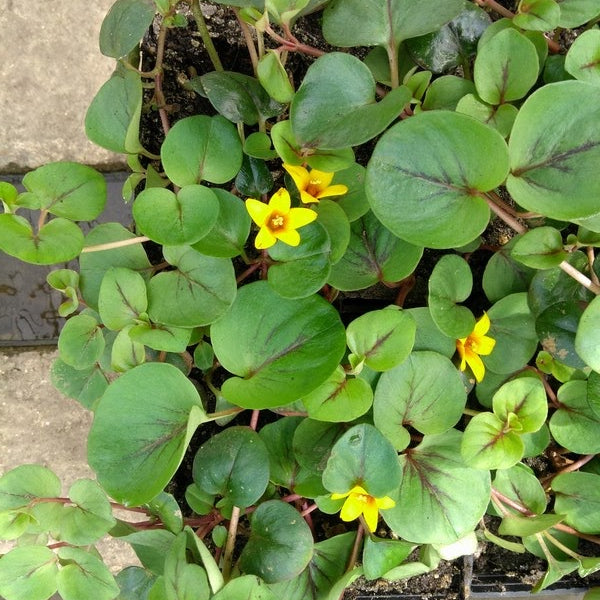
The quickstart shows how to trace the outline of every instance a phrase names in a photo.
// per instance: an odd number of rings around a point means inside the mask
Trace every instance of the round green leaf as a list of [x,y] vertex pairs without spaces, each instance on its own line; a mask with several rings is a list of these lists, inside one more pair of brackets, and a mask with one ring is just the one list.
[[293,488],[295,476],[299,468],[299,464],[296,460],[293,450],[293,436],[299,424],[303,421],[302,417],[284,417],[272,423],[270,423],[261,428],[259,434],[267,449],[270,468],[270,480],[277,485],[281,485],[289,489]]
[[521,0],[519,3],[518,13],[513,19],[515,25],[523,29],[541,31],[541,32],[550,31],[557,27],[560,19],[561,9],[556,0]]
[[351,222],[366,214],[369,210],[369,205],[365,194],[364,181],[366,171],[365,167],[354,162],[352,165],[342,170],[335,172],[332,184],[345,184],[348,188],[348,192],[342,196],[336,199],[336,203],[344,210],[349,221]]
[[412,273],[422,256],[423,248],[406,242],[390,232],[372,213],[367,214],[351,223],[351,235],[349,244],[345,253],[337,263],[333,265],[328,281],[333,287],[343,291],[363,289],[380,281],[387,282],[397,282]]
[[489,207],[479,193],[489,191],[502,183],[508,172],[508,157],[506,145],[500,134],[470,117],[449,111],[432,111],[419,114],[392,127],[380,138],[367,168],[366,189],[372,210],[385,226],[398,236],[411,243],[437,248],[459,247],[472,241],[485,229],[489,220]]
[[503,384],[493,397],[493,412],[500,419],[506,423],[511,413],[518,417],[519,425],[519,433],[532,433],[539,430],[546,421],[548,407],[545,389],[541,381],[536,377],[522,377]]
[[50,373],[51,381],[54,387],[63,394],[68,397],[76,400],[83,406],[88,409],[92,409],[95,403],[102,395],[108,385],[108,381],[106,376],[98,365],[96,364],[86,369],[77,369],[67,364],[59,358],[53,362]]
[[249,156],[259,158],[265,160],[269,160],[274,158],[277,156],[277,152],[271,148],[271,139],[265,132],[253,132],[244,140],[243,151]]
[[181,187],[199,183],[204,180],[214,183],[225,183],[235,177],[241,167],[243,154],[240,140],[234,125],[221,116],[196,115],[182,119],[171,128],[161,147],[161,157],[166,174],[174,184]]
[[279,52],[268,50],[259,61],[257,67],[257,75],[261,84],[273,99],[279,102],[288,103],[292,100],[294,94],[294,90],[291,84],[287,73],[280,60],[280,56]]
[[265,160],[247,156],[243,156],[242,166],[235,179],[235,185],[241,195],[258,198],[267,193],[273,188],[273,178]]
[[587,81],[597,86],[600,85],[600,30],[596,29],[592,29],[581,34],[573,43],[567,54],[565,61],[565,69],[578,80]]
[[600,453],[600,442],[598,434],[600,419],[599,403],[593,401],[588,395],[586,381],[571,381],[562,385],[558,392],[559,408],[552,416],[549,422],[550,432],[557,443],[571,451],[581,454]]
[[7,600],[47,600],[57,589],[57,583],[58,565],[55,555],[52,550],[44,546],[27,545],[14,548],[2,556],[0,563],[0,593]]
[[306,418],[297,427],[294,433],[293,440],[293,448],[296,459],[301,466],[321,475],[324,470],[332,448],[337,439],[343,435],[345,428],[340,424],[317,421]]
[[85,369],[93,366],[101,357],[105,347],[105,341],[102,330],[96,319],[89,315],[80,314],[70,318],[65,324],[59,336],[58,345],[60,357],[65,363],[77,369]]
[[128,54],[140,41],[152,23],[156,10],[156,4],[151,0],[117,0],[112,6],[103,21],[100,32],[100,51],[106,56],[118,59]]
[[431,316],[439,329],[449,337],[458,338],[464,338],[472,332],[475,324],[475,318],[470,310],[466,307],[457,304],[467,299],[471,293],[473,284],[473,278],[469,264],[458,255],[444,255],[436,264],[431,273],[429,284],[428,304]]
[[464,96],[475,92],[474,84],[470,81],[454,75],[445,75],[434,80],[430,85],[426,93],[422,106],[422,110],[455,110],[460,99]]
[[246,427],[230,427],[212,437],[199,448],[194,459],[193,468],[193,478],[198,487],[209,494],[223,496],[234,506],[245,508],[255,503],[264,493],[269,481],[269,457],[265,444],[256,432]]
[[[357,485],[361,486],[371,495],[375,497],[382,497],[386,495],[399,485],[402,478],[402,472],[398,463],[396,450],[380,431],[371,425],[365,423],[354,426],[338,439],[331,451],[323,477],[323,484],[330,492],[343,493],[347,492]],[[381,469],[381,465],[386,465],[385,469]]]
[[383,434],[399,449],[398,441],[406,440],[406,433],[402,431],[409,426],[424,434],[434,434],[446,432],[459,421],[466,404],[466,392],[459,373],[448,358],[431,351],[414,352],[402,363],[393,369],[382,374],[375,391],[373,414],[374,423]]
[[140,232],[159,244],[166,245],[174,245],[193,244],[206,235],[214,225],[219,215],[219,203],[216,196],[211,189],[201,185],[186,185],[176,194],[165,188],[147,188],[138,195],[133,205],[133,215]]
[[190,438],[197,426],[205,418],[202,404],[194,385],[174,366],[164,363],[145,363],[125,373],[110,385],[96,407],[95,416],[88,439],[88,460],[98,477],[98,481],[109,494],[118,501],[130,505],[138,505],[149,501],[162,491],[175,472],[181,461]]
[[346,331],[347,342],[350,349],[359,361],[364,361],[367,366],[377,371],[385,371],[394,367],[404,361],[411,351],[415,340],[416,326],[412,317],[394,305],[381,310],[368,312],[350,323]]
[[153,321],[175,327],[195,327],[209,324],[225,313],[232,303],[236,294],[236,285],[233,265],[229,259],[206,256],[188,246],[164,246],[163,251],[164,258],[178,269],[157,274],[148,282],[148,314]]
[[130,337],[130,332],[134,326],[128,325],[118,333],[112,345],[111,354],[111,369],[118,373],[122,373],[146,361],[146,352],[143,344],[136,341]]
[[345,347],[345,332],[337,312],[323,298],[315,296],[294,300],[283,298],[271,290],[268,282],[255,282],[241,288],[233,305],[225,315],[211,326],[211,338],[215,354],[225,369],[238,376],[227,380],[222,387],[223,396],[232,403],[247,408],[266,408],[284,405],[294,401],[315,389],[329,377],[341,360]]
[[83,246],[83,235],[80,228],[72,221],[62,218],[54,218],[41,227],[38,232],[34,233],[31,224],[23,217],[16,215],[5,213],[0,215],[0,249],[8,254],[26,262],[34,264],[50,264],[66,262],[76,257],[80,253]]
[[519,435],[510,429],[505,421],[491,413],[484,412],[473,417],[466,427],[461,444],[461,454],[466,463],[472,467],[484,470],[491,469],[504,469],[512,467],[520,461],[524,452],[524,445]]
[[368,67],[356,57],[346,53],[333,52],[318,58],[309,68],[300,87],[294,96],[290,108],[290,119],[294,135],[300,144],[314,148],[336,149],[362,144],[381,132],[401,113],[404,106],[410,101],[411,93],[404,85],[388,93],[382,101],[375,102],[375,81]]
[[402,455],[400,460],[404,475],[400,489],[390,496],[396,500],[396,506],[382,513],[385,521],[402,539],[412,542],[446,544],[456,541],[474,529],[488,506],[490,495],[490,471],[473,469],[465,465],[460,455],[461,434],[454,429],[442,434],[425,436],[421,444]]
[[559,26],[563,28],[571,28],[580,26],[592,20],[600,15],[600,8],[595,0],[560,0],[560,15]]
[[116,72],[100,89],[89,106],[85,119],[85,131],[88,138],[97,145],[117,153],[136,154],[143,150],[139,138],[139,126],[143,100],[143,92],[141,78],[139,73],[126,69],[124,73]]
[[511,104],[503,104],[496,106],[488,104],[479,99],[475,94],[467,94],[459,100],[456,106],[456,111],[460,113],[468,115],[482,122],[495,129],[505,138],[509,136],[517,114],[519,110]]
[[326,282],[331,270],[329,257],[331,248],[331,244],[328,233],[320,223],[314,222],[302,228],[301,241],[299,245],[295,247],[279,242],[269,250],[269,256],[277,262],[268,269],[268,283],[277,293],[286,298],[302,298],[312,295],[321,289]]
[[[496,471],[493,483],[494,488],[512,500],[524,506],[535,514],[542,514],[546,511],[547,501],[546,494],[542,485],[533,472],[523,464],[520,463],[508,469],[503,469]],[[514,512],[509,506],[505,506],[509,511]]]
[[348,47],[361,46],[386,46],[392,39],[398,44],[402,41],[435,31],[458,15],[464,7],[463,0],[446,0],[441,4],[435,0],[391,0],[387,3],[376,0],[333,0],[327,4],[323,19],[323,33],[327,41],[334,46]]
[[[508,191],[518,204],[528,210],[541,213],[550,218],[566,220],[581,219],[598,213],[597,199],[600,194],[600,181],[588,174],[594,172],[600,160],[600,107],[597,102],[597,86],[579,81],[564,81],[545,86],[533,93],[523,104],[515,121],[509,144],[511,170],[506,183]],[[579,110],[571,110],[575,104]]]
[[46,498],[59,497],[61,493],[61,483],[58,477],[49,469],[40,465],[30,464],[24,464],[5,472],[0,479],[0,511],[28,506],[31,501],[37,498]]
[[555,513],[566,515],[566,523],[581,533],[597,534],[600,530],[600,476],[593,473],[574,472],[558,474],[552,481],[552,489],[555,493]]
[[48,210],[51,214],[75,221],[87,221],[95,219],[104,209],[106,201],[106,181],[100,173],[90,167],[72,162],[57,162],[44,165],[26,174],[22,182],[25,188],[37,198],[37,208]]
[[[83,252],[80,257],[80,287],[83,298],[89,307],[96,309],[98,305],[99,292],[105,273],[112,267],[123,267],[139,272],[148,278],[151,265],[141,243],[135,243],[96,252]],[[98,226],[91,230],[85,241],[86,246],[93,246],[129,240],[136,236],[118,223],[106,223]]]
[[577,330],[575,341],[575,348],[578,354],[586,364],[596,371],[600,371],[600,329],[598,325],[600,321],[600,298],[596,297],[586,308],[581,316]]
[[[347,248],[349,243],[351,234],[350,223],[345,211],[337,202],[324,197],[315,208],[318,215],[318,223],[324,227],[328,234],[331,244],[330,261],[333,265],[340,260]],[[334,175],[334,183],[336,180]]]
[[231,580],[214,596],[213,600],[238,600],[242,598],[249,600],[276,600],[278,596],[274,595],[261,579],[253,575],[246,575],[244,576],[239,576]]
[[152,573],[141,567],[134,566],[130,566],[125,568],[115,575],[115,579],[120,589],[121,600],[137,600],[141,598],[148,598],[149,591],[154,583],[155,578]]
[[99,294],[98,310],[104,324],[111,330],[119,330],[134,323],[140,318],[140,314],[145,312],[147,308],[146,284],[142,276],[135,271],[121,267],[111,267],[106,273],[102,281]]
[[338,367],[331,377],[315,390],[301,399],[310,418],[321,421],[342,422],[352,421],[367,412],[372,405],[373,395],[371,387],[365,380],[357,378],[347,378],[342,367]]
[[495,303],[487,312],[491,322],[490,330],[487,335],[497,341],[493,351],[490,355],[482,357],[485,367],[497,374],[506,374],[511,373],[521,368],[530,360],[538,346],[538,339],[535,330],[534,319],[529,307],[526,293],[519,293],[509,295]]
[[425,350],[429,350],[450,358],[456,353],[456,339],[447,336],[439,330],[432,318],[428,307],[418,307],[405,310],[412,316],[416,324],[416,331],[415,342],[413,348],[414,351]]
[[141,323],[128,329],[128,334],[133,342],[145,345],[155,350],[178,353],[184,352],[190,343],[192,330],[188,328],[169,327],[159,324],[154,324]]
[[533,229],[521,236],[517,238],[510,255],[516,260],[529,267],[537,269],[545,269],[557,266],[567,258],[567,252],[564,250],[561,232],[554,228],[546,226]]
[[313,554],[313,541],[310,529],[304,520],[296,510],[288,504],[278,500],[270,500],[261,504],[252,515],[250,537],[240,557],[240,567],[243,572],[253,574],[258,576],[268,583],[272,583],[289,579],[298,575],[308,564]]

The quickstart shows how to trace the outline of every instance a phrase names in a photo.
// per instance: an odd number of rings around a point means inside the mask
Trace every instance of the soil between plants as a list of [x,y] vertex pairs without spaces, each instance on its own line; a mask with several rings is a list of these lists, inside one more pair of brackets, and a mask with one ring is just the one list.
[[[545,561],[528,554],[516,554],[484,541],[473,561],[473,578],[469,566],[465,569],[464,560],[442,561],[438,568],[430,573],[405,580],[391,582],[383,580],[368,581],[361,577],[345,592],[344,600],[393,597],[416,599],[444,598],[450,600],[466,596],[466,589],[497,592],[528,590],[545,573]],[[198,114],[217,114],[208,100],[185,88],[185,80],[214,70],[191,17],[189,27],[172,31],[168,37],[165,52],[163,88],[171,127],[179,119]],[[206,5],[204,9],[211,35],[226,70],[234,70],[252,75],[252,69],[238,24],[232,12],[222,6]],[[349,322],[361,313],[391,304],[399,291],[379,284],[366,290],[341,294],[336,301],[344,322]],[[190,482],[194,455],[200,445],[215,432],[210,424],[202,427],[193,438],[183,462],[169,488],[185,511],[187,505],[184,499],[185,489]],[[151,152],[159,154],[164,134],[158,113],[153,106],[152,91],[146,91],[146,102],[141,121],[140,134],[142,144]],[[443,253],[426,251],[416,272],[414,285],[406,298],[405,307],[422,306],[426,303],[428,274]],[[302,19],[295,33],[300,40],[313,46],[329,50],[320,35],[319,13]],[[491,248],[504,244],[513,235],[513,231],[495,219],[485,233],[484,244]],[[156,22],[147,35],[142,46],[142,69],[148,71],[154,67],[158,26]],[[563,589],[600,586],[600,575],[596,574],[584,579],[570,575],[553,587]],[[294,80],[299,81],[314,59],[300,54],[291,54],[287,65]],[[482,271],[491,254],[479,250],[469,259],[473,272]],[[345,527],[335,515],[330,523],[319,523],[321,529],[344,533]],[[485,298],[481,290],[474,290],[472,310],[481,312]],[[357,161],[365,165],[371,150],[357,151]],[[515,11],[515,1],[505,0],[499,3]],[[281,173],[281,167],[273,161],[272,171]],[[195,384],[204,388],[198,376]],[[590,556],[599,550],[588,548]]]

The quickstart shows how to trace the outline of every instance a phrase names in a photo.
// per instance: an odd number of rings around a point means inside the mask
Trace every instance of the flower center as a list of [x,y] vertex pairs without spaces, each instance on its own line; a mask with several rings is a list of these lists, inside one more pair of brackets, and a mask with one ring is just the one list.
[[277,213],[273,213],[269,220],[270,224],[269,228],[273,231],[278,231],[282,229],[285,225],[285,219],[283,215]]
[[314,178],[309,180],[309,184],[314,186],[318,186],[321,185],[322,181],[321,180],[317,178]]

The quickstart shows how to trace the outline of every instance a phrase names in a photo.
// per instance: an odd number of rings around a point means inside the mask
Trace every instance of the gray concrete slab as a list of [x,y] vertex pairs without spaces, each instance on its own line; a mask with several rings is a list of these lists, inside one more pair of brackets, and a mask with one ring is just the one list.
[[84,136],[84,119],[86,110],[100,86],[109,78],[114,68],[114,60],[101,55],[98,46],[98,36],[103,18],[115,0],[0,0],[0,107],[0,173],[15,173],[27,171],[46,163],[61,160],[72,160],[109,170],[124,164],[123,158],[94,145]]

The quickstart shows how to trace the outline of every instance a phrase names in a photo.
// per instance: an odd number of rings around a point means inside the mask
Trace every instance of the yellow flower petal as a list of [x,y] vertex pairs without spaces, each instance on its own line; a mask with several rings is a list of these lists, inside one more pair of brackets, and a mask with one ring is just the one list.
[[483,336],[473,341],[472,347],[475,352],[480,355],[489,355],[493,350],[496,344],[496,340],[487,336]]
[[[324,172],[316,169],[312,169],[309,173],[308,183],[313,185],[323,190],[329,186],[335,174],[331,172]],[[312,183],[317,181],[319,183]]]
[[287,223],[286,229],[296,229],[312,222],[317,219],[317,213],[311,209],[305,208],[292,208],[289,213]]
[[269,202],[269,209],[276,212],[284,215],[288,213],[290,209],[291,202],[289,192],[284,188],[280,188],[271,198]]
[[276,241],[276,238],[267,227],[261,227],[255,239],[255,247],[258,249],[265,249],[270,247],[274,245]]
[[337,500],[345,498],[349,496],[350,492],[349,490],[348,492],[344,493],[332,493],[331,495],[331,499],[333,500]]
[[351,493],[345,501],[340,513],[340,518],[344,521],[351,521],[358,518],[363,512],[365,504],[361,499],[362,495],[354,494]]
[[294,181],[298,190],[304,190],[308,184],[310,177],[309,173],[306,168],[301,166],[297,166],[291,165],[285,163],[282,165],[286,171],[287,171]]
[[477,383],[481,382],[483,380],[485,372],[485,367],[479,355],[471,351],[467,350],[466,353],[466,361],[476,379]]
[[335,196],[340,196],[346,194],[348,190],[347,186],[342,184],[338,184],[331,186],[329,186],[322,191],[317,194],[315,198],[319,198]]
[[393,508],[395,505],[395,501],[391,498],[387,496],[384,497],[376,499],[376,504],[378,509],[386,509]]
[[294,229],[288,230],[282,230],[276,233],[275,237],[280,240],[286,244],[294,247],[299,245],[300,241],[300,236],[298,232]]
[[311,195],[307,192],[303,190],[300,191],[301,201],[305,204],[319,203],[319,199]]
[[272,211],[269,206],[264,203],[254,199],[247,199],[245,203],[246,208],[253,221],[261,228],[265,223]]
[[363,513],[365,521],[367,527],[372,534],[376,529],[379,515],[377,506],[375,498],[369,496],[367,501],[364,505],[363,509]]
[[472,332],[471,336],[476,338],[484,336],[489,330],[491,324],[488,315],[484,312],[482,317],[477,321]]

